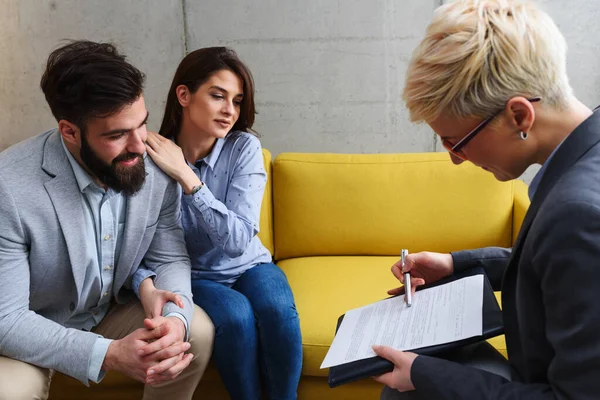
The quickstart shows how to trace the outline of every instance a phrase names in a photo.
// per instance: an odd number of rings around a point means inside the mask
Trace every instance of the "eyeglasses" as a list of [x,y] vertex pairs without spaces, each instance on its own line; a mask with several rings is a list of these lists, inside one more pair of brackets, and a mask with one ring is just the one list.
[[[462,150],[475,136],[479,133],[496,117],[504,110],[502,109],[487,118],[478,125],[470,132],[455,144],[451,143],[445,139],[442,140],[442,144],[447,151],[458,158],[464,161],[468,159],[466,155]],[[531,103],[540,101],[542,97],[535,97],[526,99]]]

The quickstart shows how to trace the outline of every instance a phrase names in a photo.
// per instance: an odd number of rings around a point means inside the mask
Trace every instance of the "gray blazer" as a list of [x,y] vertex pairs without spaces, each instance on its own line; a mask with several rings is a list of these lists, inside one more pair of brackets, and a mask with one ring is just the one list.
[[[81,291],[84,278],[83,201],[58,133],[55,129],[17,144],[0,154],[0,355],[23,361],[42,367],[58,370],[87,384],[88,367],[97,334],[63,327],[81,300]],[[148,157],[145,161],[147,174],[145,184],[138,194],[128,198],[124,233],[120,258],[116,267],[113,288],[117,302],[124,303],[132,299],[131,278],[141,263],[157,273],[155,286],[181,294],[185,305],[183,311],[171,303],[166,306],[164,312],[180,312],[191,323],[193,309],[190,280],[190,265],[180,221],[180,198],[178,185],[163,173]]]
[[600,399],[600,110],[596,112],[568,136],[550,161],[537,189],[512,252],[496,248],[454,253],[455,269],[460,270],[478,265],[484,267],[495,290],[502,289],[503,314],[508,354],[513,371],[512,383],[499,376],[429,357],[418,357],[413,364],[411,378],[421,398],[444,399]]

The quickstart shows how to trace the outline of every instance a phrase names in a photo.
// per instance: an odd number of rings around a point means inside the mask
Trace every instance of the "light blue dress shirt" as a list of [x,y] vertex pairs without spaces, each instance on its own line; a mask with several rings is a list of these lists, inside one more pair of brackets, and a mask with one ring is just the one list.
[[[74,173],[83,200],[84,222],[83,228],[86,254],[85,277],[82,288],[81,298],[86,300],[80,302],[73,316],[65,323],[66,327],[89,331],[101,321],[107,313],[113,293],[112,286],[114,275],[114,268],[118,261],[122,240],[126,206],[126,197],[110,189],[106,190],[97,185],[73,157],[66,147],[63,141],[63,147]],[[94,345],[87,378],[98,383],[106,374],[100,370],[111,341],[99,335]]]

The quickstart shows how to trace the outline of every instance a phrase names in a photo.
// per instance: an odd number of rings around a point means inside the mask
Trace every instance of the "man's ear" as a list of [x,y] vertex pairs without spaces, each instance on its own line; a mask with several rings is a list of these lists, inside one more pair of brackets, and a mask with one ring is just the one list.
[[189,104],[191,95],[189,89],[186,85],[180,85],[176,88],[176,92],[177,98],[179,102],[182,107],[187,107]]
[[60,120],[58,123],[58,129],[65,143],[69,143],[78,147],[80,146],[81,132],[79,128],[74,124],[66,120]]

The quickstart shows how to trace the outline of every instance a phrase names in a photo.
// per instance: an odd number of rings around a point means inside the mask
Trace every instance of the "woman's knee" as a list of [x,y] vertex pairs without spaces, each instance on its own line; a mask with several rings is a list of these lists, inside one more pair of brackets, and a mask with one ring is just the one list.
[[299,320],[297,309],[293,300],[281,301],[274,301],[269,303],[265,303],[255,306],[255,311],[256,317],[259,323],[268,321],[281,322]]
[[249,301],[245,298],[242,299],[238,298],[234,305],[230,303],[230,307],[222,310],[221,315],[214,319],[215,328],[217,336],[232,335],[241,338],[249,334],[253,334],[256,329],[256,322],[253,309]]
[[293,295],[289,286],[277,285],[273,287],[266,287],[263,295],[251,299],[253,310],[259,322],[267,320],[280,321],[288,321],[298,319],[298,314]]
[[280,321],[285,321],[298,318],[294,297],[286,277],[284,273],[275,264],[263,264],[253,268],[258,270],[251,279],[260,283],[258,291],[256,285],[247,284],[240,288],[250,301],[255,314],[259,320],[268,318]]
[[255,325],[254,313],[251,305],[248,299],[241,293],[218,283],[202,281],[200,285],[197,281],[196,283],[197,295],[194,291],[194,300],[198,306],[207,313],[214,326],[216,336],[221,336],[225,333],[230,332],[234,334],[238,334]]

